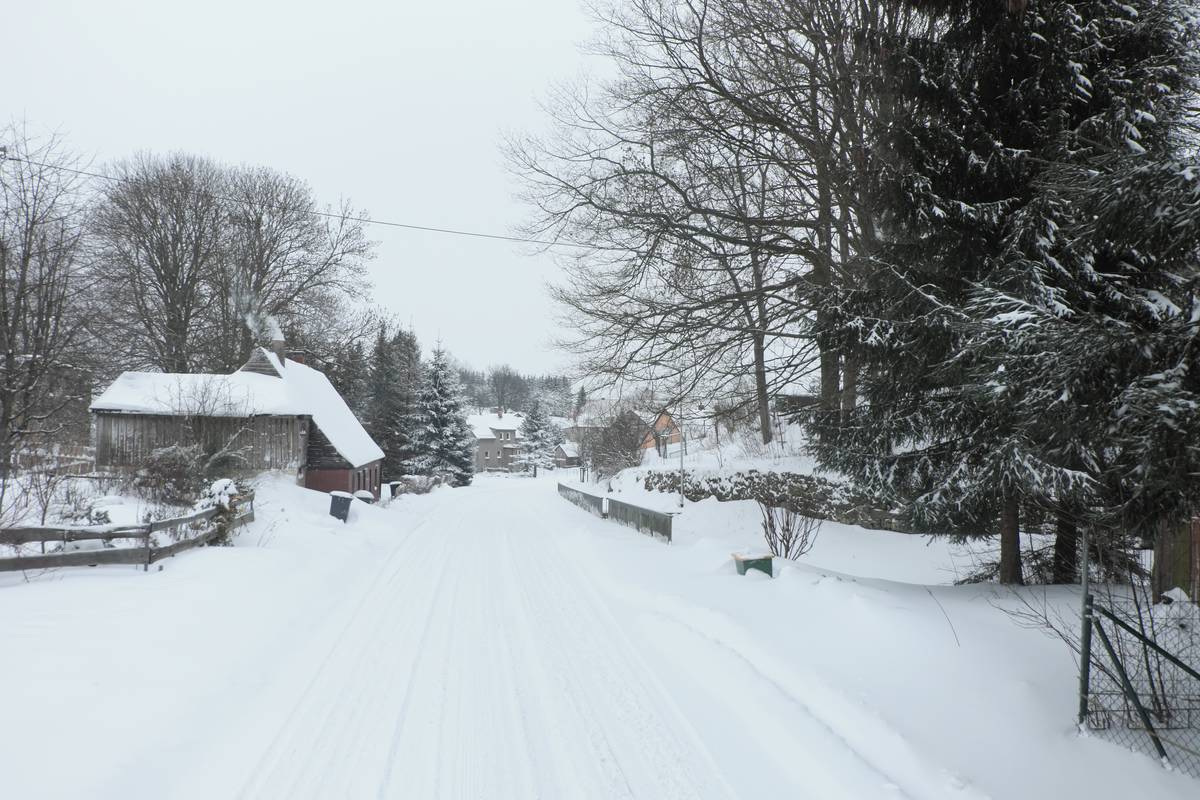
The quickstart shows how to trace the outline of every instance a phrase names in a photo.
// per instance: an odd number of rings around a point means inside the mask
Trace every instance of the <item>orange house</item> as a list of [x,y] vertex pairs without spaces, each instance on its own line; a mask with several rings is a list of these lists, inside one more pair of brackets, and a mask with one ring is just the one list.
[[653,422],[649,424],[649,428],[641,444],[641,449],[645,450],[653,448],[657,450],[660,455],[666,455],[668,446],[682,442],[682,431],[668,411],[664,409],[657,412]]

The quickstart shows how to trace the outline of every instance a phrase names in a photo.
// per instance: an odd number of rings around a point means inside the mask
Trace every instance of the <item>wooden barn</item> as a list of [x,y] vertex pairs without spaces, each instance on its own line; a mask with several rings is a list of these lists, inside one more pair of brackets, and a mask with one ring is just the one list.
[[379,498],[382,452],[323,373],[284,355],[280,345],[274,352],[259,347],[244,366],[232,374],[189,374],[125,372],[90,405],[95,421],[97,468],[137,469],[154,450],[172,445],[199,444],[209,453],[225,449],[236,453],[244,471],[291,470],[300,484],[316,490],[369,491]]

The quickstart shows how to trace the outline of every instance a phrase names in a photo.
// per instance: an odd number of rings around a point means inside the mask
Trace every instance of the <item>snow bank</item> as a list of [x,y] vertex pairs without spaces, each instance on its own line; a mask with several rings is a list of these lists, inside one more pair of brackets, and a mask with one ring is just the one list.
[[199,746],[229,735],[222,727],[236,706],[278,680],[278,671],[289,669],[289,655],[309,638],[313,624],[347,601],[348,591],[377,565],[377,553],[395,543],[397,511],[354,503],[348,525],[328,516],[329,495],[300,488],[285,479],[271,478],[257,488],[256,520],[236,535],[233,547],[200,548],[163,561],[162,570],[143,573],[139,567],[109,566],[55,570],[25,577],[20,573],[0,573],[0,683],[9,687],[0,734],[0,770],[5,798],[163,797],[157,787],[193,758]]
[[[633,630],[650,663],[690,715],[699,735],[746,775],[746,796],[791,796],[836,797],[1045,798],[1195,798],[1200,784],[1145,757],[1075,732],[1078,672],[1070,649],[1045,631],[1022,625],[1009,613],[1044,604],[1067,620],[1077,615],[1079,599],[1074,587],[1006,589],[992,585],[945,586],[969,568],[975,555],[943,540],[825,523],[814,550],[797,563],[776,561],[776,578],[737,575],[729,553],[739,549],[761,550],[758,509],[751,501],[720,503],[712,499],[685,505],[670,546],[562,503],[577,519],[577,532],[561,539],[573,562],[589,564],[591,578],[623,602],[613,613]],[[863,783],[865,773],[895,780],[891,791]],[[796,786],[785,790],[780,776],[790,776]]]

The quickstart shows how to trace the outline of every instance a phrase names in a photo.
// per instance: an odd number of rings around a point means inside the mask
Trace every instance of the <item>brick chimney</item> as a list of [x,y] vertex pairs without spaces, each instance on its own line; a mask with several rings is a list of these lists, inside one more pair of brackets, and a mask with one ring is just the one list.
[[281,368],[285,367],[286,357],[286,342],[281,333],[276,333],[271,342],[271,347],[278,359]]

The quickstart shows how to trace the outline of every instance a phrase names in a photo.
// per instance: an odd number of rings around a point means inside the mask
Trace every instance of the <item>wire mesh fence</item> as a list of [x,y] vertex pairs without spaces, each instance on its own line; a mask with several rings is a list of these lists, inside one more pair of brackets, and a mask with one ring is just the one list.
[[1120,745],[1163,759],[1171,766],[1200,779],[1200,606],[1183,598],[1171,603],[1146,604],[1133,600],[1106,599],[1089,601],[1092,637],[1084,639],[1087,690],[1085,726],[1092,733]]

